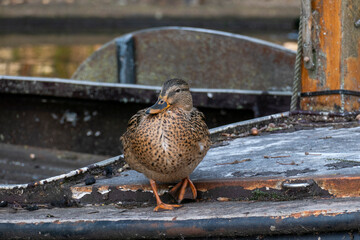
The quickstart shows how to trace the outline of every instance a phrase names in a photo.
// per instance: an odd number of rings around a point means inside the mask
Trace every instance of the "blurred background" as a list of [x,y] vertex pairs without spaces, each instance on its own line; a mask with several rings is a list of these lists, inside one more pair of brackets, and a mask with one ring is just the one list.
[[126,33],[146,28],[165,26],[182,26],[206,28],[247,35],[279,44],[296,51],[296,45],[300,1],[296,0],[174,0],[0,0],[0,75],[29,76],[46,77],[69,78],[81,63],[102,45],[116,37]]

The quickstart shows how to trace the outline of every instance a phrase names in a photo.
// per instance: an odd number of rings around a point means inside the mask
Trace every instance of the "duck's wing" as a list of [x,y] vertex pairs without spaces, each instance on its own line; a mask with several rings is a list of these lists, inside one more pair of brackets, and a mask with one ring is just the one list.
[[205,115],[201,112],[199,111],[195,108],[193,108],[190,114],[191,121],[194,127],[195,127],[195,131],[194,131],[199,139],[200,140],[206,140],[207,144],[211,144],[210,141],[210,134],[207,126],[205,120]]
[[129,141],[133,135],[137,128],[139,124],[146,115],[146,110],[148,109],[143,109],[139,111],[129,119],[126,132],[120,137],[124,150],[126,149]]
[[133,132],[138,126],[141,121],[146,115],[146,110],[148,109],[143,109],[139,111],[129,119],[127,127],[127,131]]

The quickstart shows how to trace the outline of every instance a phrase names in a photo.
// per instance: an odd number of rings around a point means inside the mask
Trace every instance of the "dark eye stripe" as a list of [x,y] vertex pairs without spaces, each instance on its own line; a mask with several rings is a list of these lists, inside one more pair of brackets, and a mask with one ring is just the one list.
[[177,92],[178,94],[177,90],[181,90],[178,92],[185,91],[189,91],[189,89],[187,88],[180,88],[182,89],[177,89],[170,92],[169,91],[168,97],[170,97],[176,94]]
[[178,90],[183,91],[188,91],[190,89],[184,88],[180,89],[176,89]]

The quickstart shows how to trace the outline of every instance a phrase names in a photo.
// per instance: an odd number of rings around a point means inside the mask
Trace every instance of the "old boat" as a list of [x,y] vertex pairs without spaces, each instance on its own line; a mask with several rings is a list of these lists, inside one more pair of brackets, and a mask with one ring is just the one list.
[[2,76],[0,83],[2,116],[0,122],[1,142],[9,144],[18,144],[104,155],[116,155],[120,153],[118,137],[124,132],[129,118],[138,110],[146,107],[156,100],[162,83],[165,79],[180,76],[190,82],[195,105],[207,115],[207,123],[210,128],[256,117],[287,111],[290,103],[295,53],[278,45],[239,35],[210,30],[178,27],[165,27],[139,31],[114,39],[102,47],[81,64],[71,79],[57,79],[26,77]]
[[[306,109],[309,92],[302,95],[296,111],[281,113],[284,101],[288,109],[290,102],[289,90],[295,54],[278,46],[236,35],[190,28],[164,28],[133,33],[108,43],[85,62],[73,76],[74,80],[46,79],[0,76],[1,106],[0,130],[3,150],[19,152],[19,145],[27,145],[22,150],[27,158],[25,168],[34,167],[36,161],[46,159],[37,168],[41,168],[52,155],[58,160],[75,161],[107,155],[116,156],[60,175],[19,184],[1,184],[0,189],[0,236],[4,238],[31,238],[42,239],[65,238],[108,239],[115,238],[212,237],[244,237],[271,238],[295,236],[306,237],[333,237],[350,238],[360,235],[357,231],[360,218],[358,205],[359,189],[357,140],[359,136],[359,124],[355,118],[358,111],[336,112],[311,111]],[[206,158],[192,175],[199,192],[199,201],[185,204],[184,208],[173,212],[153,213],[150,207],[154,202],[148,183],[142,175],[127,169],[120,152],[118,137],[124,129],[127,119],[139,108],[146,106],[155,100],[159,87],[155,86],[163,78],[172,77],[174,66],[181,66],[181,74],[192,81],[194,100],[210,118],[211,130],[212,139],[215,143]],[[167,192],[172,185],[164,184],[160,186],[161,197],[171,199]],[[246,66],[239,73],[245,85],[233,77],[241,66]],[[206,48],[194,47],[199,39],[207,43]],[[184,46],[191,46],[189,52],[179,51]],[[255,119],[242,121],[246,113]],[[220,122],[221,116],[234,123]],[[153,80],[143,85],[147,76]],[[10,169],[7,175],[20,172]],[[93,80],[102,82],[79,81],[79,79]],[[220,83],[219,89],[213,79]],[[159,53],[154,46],[160,47]],[[225,39],[231,42],[225,45]],[[289,69],[282,72],[277,69]]]

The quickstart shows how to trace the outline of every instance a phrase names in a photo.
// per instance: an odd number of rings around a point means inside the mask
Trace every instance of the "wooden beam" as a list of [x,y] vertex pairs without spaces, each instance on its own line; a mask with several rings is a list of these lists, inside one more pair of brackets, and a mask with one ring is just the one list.
[[[360,1],[356,0],[305,0],[304,2],[311,2],[310,17],[305,15],[303,19],[305,26],[303,34],[306,41],[304,41],[304,53],[302,69],[302,90],[300,106],[302,110],[338,112],[358,112],[360,108],[360,29],[356,23],[360,18]],[[309,39],[312,47],[312,54],[308,51]],[[314,65],[309,67],[309,61],[313,61]]]

